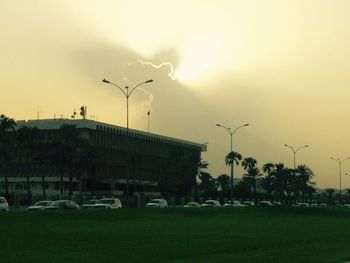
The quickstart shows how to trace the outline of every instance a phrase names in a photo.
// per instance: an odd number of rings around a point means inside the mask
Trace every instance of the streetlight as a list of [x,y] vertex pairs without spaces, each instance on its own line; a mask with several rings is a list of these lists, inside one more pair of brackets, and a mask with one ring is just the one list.
[[294,169],[296,169],[296,154],[300,149],[309,147],[309,145],[307,145],[301,146],[296,149],[294,149],[294,147],[287,144],[284,144],[284,146],[285,146],[292,150],[294,158]]
[[329,159],[336,161],[339,165],[339,187],[340,199],[341,201],[342,191],[342,182],[341,178],[342,174],[341,169],[342,163],[347,160],[350,159],[350,157],[348,157],[342,160],[338,158],[336,159],[332,157]]
[[[232,131],[231,128],[227,127],[224,126],[220,124],[216,124],[216,126],[224,128],[229,134],[230,136],[230,152],[234,151],[233,150],[233,134],[239,129],[244,127],[249,126],[249,124],[245,124],[241,126],[238,127]],[[231,168],[230,185],[230,203],[232,207],[233,205],[233,186],[234,168],[234,162],[231,162]]]
[[126,107],[127,105],[127,128],[126,132],[127,142],[127,148],[126,152],[127,156],[126,173],[126,178],[127,182],[126,189],[126,199],[127,197],[126,203],[126,207],[129,207],[129,98],[135,89],[141,85],[153,82],[153,80],[152,79],[142,82],[131,88],[130,92],[129,89],[128,85],[127,87],[126,85],[124,89],[112,82],[105,79],[103,79],[102,82],[113,85],[114,86],[120,89],[122,93],[123,93],[125,97],[127,102]]

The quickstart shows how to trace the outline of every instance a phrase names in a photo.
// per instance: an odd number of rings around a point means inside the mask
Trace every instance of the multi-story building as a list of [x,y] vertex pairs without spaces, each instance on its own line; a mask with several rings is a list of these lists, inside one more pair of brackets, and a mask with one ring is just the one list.
[[11,157],[6,163],[1,165],[0,178],[0,193],[6,193],[10,195],[30,196],[50,197],[87,195],[88,196],[114,196],[125,197],[129,187],[129,196],[189,196],[193,194],[196,182],[197,166],[202,151],[206,151],[206,145],[191,142],[141,131],[130,129],[86,119],[48,119],[43,120],[17,121],[17,134],[22,127],[35,128],[35,132],[28,135],[22,135],[22,143],[17,138],[13,144]]

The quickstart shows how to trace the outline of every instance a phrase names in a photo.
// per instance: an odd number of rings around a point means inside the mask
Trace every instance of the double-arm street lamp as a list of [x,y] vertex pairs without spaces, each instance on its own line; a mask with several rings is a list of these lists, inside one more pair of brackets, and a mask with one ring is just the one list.
[[287,144],[284,144],[284,146],[285,146],[292,150],[293,154],[293,158],[294,156],[293,161],[294,169],[296,169],[296,153],[303,148],[306,148],[310,146],[308,145],[301,146],[296,149],[294,147]]
[[[226,127],[220,124],[216,124],[216,126],[224,128],[229,134],[230,136],[230,152],[234,151],[233,150],[233,134],[239,129],[244,127],[249,126],[249,124],[245,124],[236,128],[233,130],[230,129],[232,128]],[[230,205],[233,206],[233,186],[234,168],[234,160],[232,160],[231,165],[230,185]]]
[[127,157],[126,170],[126,207],[129,207],[129,160],[129,150],[130,152],[129,145],[129,99],[134,90],[140,86],[144,84],[150,83],[154,81],[152,80],[148,80],[140,83],[131,88],[127,87],[126,85],[124,89],[118,85],[103,78],[102,82],[113,85],[121,90],[125,97],[127,102],[126,106],[127,108],[127,122],[126,129],[127,127],[126,134],[127,147],[126,152]]
[[339,167],[339,189],[340,199],[341,201],[342,191],[342,169],[341,171],[342,167],[342,163],[347,160],[350,159],[350,157],[348,157],[344,159],[341,160],[340,158],[336,158],[336,159],[332,157],[329,159],[336,161],[338,163]]

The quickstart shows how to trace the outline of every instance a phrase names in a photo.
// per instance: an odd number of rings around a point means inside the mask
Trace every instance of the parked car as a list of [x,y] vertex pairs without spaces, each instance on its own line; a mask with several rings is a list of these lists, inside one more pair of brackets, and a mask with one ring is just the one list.
[[247,206],[241,203],[241,202],[237,200],[233,200],[232,202],[232,206],[231,204],[231,200],[227,201],[224,205],[224,207],[242,207]]
[[80,208],[85,209],[92,208],[96,205],[99,200],[97,199],[94,199],[90,200],[80,206],[82,207]]
[[152,199],[148,204],[147,202],[146,207],[151,208],[167,208],[168,206],[167,201],[164,199]]
[[39,201],[35,203],[31,206],[30,206],[25,210],[30,211],[40,211],[38,210],[42,211],[44,208],[53,203],[53,201],[45,200],[43,201]]
[[258,204],[261,206],[273,206],[272,202],[270,201],[262,201]]
[[248,206],[255,206],[255,205],[254,201],[245,201],[244,200],[243,205]]
[[343,205],[343,207],[350,208],[350,204],[347,203]]
[[80,208],[78,204],[77,205],[74,201],[68,200],[59,200],[55,201],[49,205],[43,208],[44,211],[53,210],[75,210]]
[[303,207],[309,207],[309,203],[298,203],[294,206]]
[[194,208],[201,207],[201,205],[199,203],[195,202],[189,202],[183,206],[186,208]]
[[0,212],[5,211],[9,211],[9,206],[7,200],[6,201],[5,197],[0,197]]
[[121,201],[117,198],[104,198],[99,200],[98,200],[96,204],[92,207],[96,208],[111,209],[115,209],[122,208],[122,206]]
[[221,207],[221,205],[219,201],[215,200],[207,200],[200,206],[205,207]]
[[276,201],[272,202],[272,205],[275,206],[281,206],[282,204],[282,203],[278,201]]

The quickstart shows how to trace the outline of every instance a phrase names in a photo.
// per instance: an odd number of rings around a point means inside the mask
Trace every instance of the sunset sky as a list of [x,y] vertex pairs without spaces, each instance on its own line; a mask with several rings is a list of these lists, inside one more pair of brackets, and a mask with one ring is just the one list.
[[[82,105],[87,105],[89,118],[122,126],[126,125],[126,101],[119,90],[101,82],[104,77],[122,86],[132,86],[149,78],[155,81],[134,92],[130,99],[130,128],[147,131],[147,111],[151,111],[150,132],[208,144],[208,150],[202,157],[209,162],[209,172],[215,177],[223,173],[230,174],[223,160],[230,147],[229,133],[214,124],[219,123],[233,129],[248,122],[250,126],[239,130],[234,136],[234,150],[246,157],[256,157],[260,166],[267,162],[282,162],[290,167],[294,166],[292,150],[285,147],[285,143],[298,147],[307,144],[311,146],[297,152],[297,164],[307,164],[316,175],[314,180],[318,187],[339,187],[339,165],[329,157],[344,159],[350,155],[350,0],[218,0],[214,1],[180,0],[117,1],[55,0],[0,0],[0,66],[1,112],[17,120],[60,117],[67,118]],[[343,163],[343,188],[350,188],[350,160]],[[243,170],[236,168],[235,177],[242,177]]]

